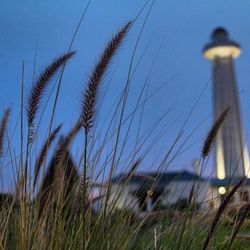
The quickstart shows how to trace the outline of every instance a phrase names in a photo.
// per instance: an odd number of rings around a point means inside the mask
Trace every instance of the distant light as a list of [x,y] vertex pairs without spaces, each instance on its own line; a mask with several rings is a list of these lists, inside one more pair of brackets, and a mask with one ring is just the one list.
[[213,60],[217,57],[225,58],[228,57],[236,58],[237,57],[240,55],[241,51],[239,47],[235,46],[231,45],[233,46],[218,46],[212,47],[208,49],[203,52],[203,55],[206,59]]
[[216,139],[217,146],[216,149],[216,157],[217,173],[217,178],[222,180],[223,179],[225,178],[225,172],[224,155],[222,143],[222,138],[219,136],[220,132],[220,130]]
[[245,170],[245,174],[247,178],[250,178],[250,168],[248,150],[246,143],[244,146],[243,157]]
[[219,187],[218,192],[222,195],[226,193],[226,188],[224,187]]
[[147,191],[147,196],[150,197],[153,195],[153,191],[151,189]]

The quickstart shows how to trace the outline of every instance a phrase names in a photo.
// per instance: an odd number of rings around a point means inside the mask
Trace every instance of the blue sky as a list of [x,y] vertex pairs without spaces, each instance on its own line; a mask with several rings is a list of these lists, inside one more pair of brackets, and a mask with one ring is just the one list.
[[[168,131],[155,146],[154,150],[149,154],[143,163],[142,170],[154,170],[155,158],[160,157],[168,150],[192,107],[211,75],[210,63],[205,60],[201,54],[202,47],[208,40],[213,29],[218,26],[223,26],[228,29],[232,38],[240,43],[242,47],[242,55],[236,62],[236,72],[243,119],[248,141],[250,143],[249,95],[250,89],[249,81],[250,77],[250,2],[246,0],[239,1],[231,0],[199,0],[156,0],[143,31],[135,56],[133,68],[144,54],[131,82],[131,89],[126,110],[127,114],[132,110],[152,64],[154,57],[158,54],[150,75],[149,94],[165,82],[170,82],[146,104],[144,111],[142,133],[152,126],[166,110],[170,111],[159,128],[152,137],[156,136],[161,131],[170,126]],[[31,86],[35,52],[37,46],[37,53],[36,72],[38,73],[54,58],[67,50],[75,28],[85,8],[87,1],[46,0],[40,1],[20,1],[0,0],[0,55],[1,113],[8,106],[12,106],[12,115],[10,125],[10,132],[14,130],[14,125],[19,115],[21,71],[21,62],[25,61],[25,90],[26,96]],[[87,78],[92,68],[110,37],[123,25],[136,16],[146,1],[138,0],[92,0],[88,9],[73,46],[77,53],[75,57],[68,65],[65,73],[56,114],[55,125],[63,121],[63,132],[67,131],[78,117],[80,109],[80,91],[84,89]],[[99,104],[100,115],[98,119],[100,125],[104,119],[110,112],[113,103],[126,83],[126,78],[133,48],[150,5],[148,5],[133,27],[111,65],[104,81],[103,88]],[[186,144],[187,150],[180,155],[171,165],[169,169],[173,170],[185,168],[191,169],[192,160],[199,157],[201,145],[212,121],[211,86],[211,81],[201,97],[199,102],[185,127],[183,141],[200,122],[201,124]],[[134,140],[136,133],[136,121],[129,135],[129,140]],[[19,132],[16,130],[12,144],[18,144]],[[11,175],[11,171],[5,168],[4,172],[7,179]],[[50,116],[44,117],[42,128],[47,129],[46,119]],[[126,159],[121,162],[120,170],[124,170]],[[207,173],[211,172],[212,167],[209,163]],[[80,148],[81,143],[75,146],[76,151]],[[103,91],[107,86],[108,92]]]

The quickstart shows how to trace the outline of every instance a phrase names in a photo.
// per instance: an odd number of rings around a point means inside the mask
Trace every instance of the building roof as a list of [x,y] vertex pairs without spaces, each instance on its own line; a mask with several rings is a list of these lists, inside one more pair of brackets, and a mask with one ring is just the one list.
[[[210,180],[211,186],[216,187],[222,187],[220,186],[224,187],[234,185],[238,183],[241,179],[242,178],[230,178],[220,179],[214,178]],[[250,179],[246,179],[246,182],[245,180],[244,185],[250,186]]]
[[150,183],[155,183],[153,182],[160,184],[165,185],[173,181],[192,181],[196,180],[204,181],[204,179],[193,173],[186,171],[177,171],[175,172],[164,172],[166,173],[158,172],[148,172],[144,173],[134,174],[123,173],[116,176],[112,179],[112,182],[118,184],[122,183],[137,184],[141,184],[145,183],[149,184]]

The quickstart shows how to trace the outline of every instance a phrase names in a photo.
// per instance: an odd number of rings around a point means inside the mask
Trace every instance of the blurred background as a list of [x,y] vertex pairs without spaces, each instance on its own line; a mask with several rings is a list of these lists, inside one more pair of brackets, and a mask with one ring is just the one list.
[[[151,96],[150,98],[136,114],[129,131],[126,148],[117,170],[119,172],[128,170],[127,158],[135,148],[131,146],[137,137],[139,128],[141,136],[145,135],[148,139],[136,154],[135,159],[140,158],[147,149],[154,145],[153,149],[144,157],[139,171],[152,171],[156,169],[163,156],[169,151],[182,127],[184,131],[169,159],[168,170],[192,169],[193,159],[199,159],[202,144],[212,123],[211,64],[202,57],[202,47],[209,41],[212,30],[218,26],[223,26],[228,30],[232,39],[240,43],[243,53],[235,62],[243,125],[245,127],[248,144],[250,144],[250,114],[249,110],[250,74],[250,2],[246,0],[239,1],[229,0],[216,1],[180,0],[162,0],[150,1],[136,0],[92,0],[90,2],[71,49],[78,51],[76,55],[67,65],[63,80],[54,122],[54,126],[63,123],[63,132],[67,132],[73,125],[80,113],[81,93],[84,89],[91,71],[110,38],[127,22],[138,16],[136,21],[114,59],[104,79],[98,103],[98,115],[96,119],[96,133],[106,130],[120,94],[127,81],[130,64],[132,59],[132,68],[130,78],[131,84],[125,114],[129,115],[135,107],[143,87],[147,83],[140,102]],[[8,133],[13,137],[11,143],[15,150],[14,154],[18,157],[20,132],[20,102],[22,67],[24,60],[25,72],[25,97],[27,97],[34,78],[56,57],[67,51],[74,32],[89,1],[68,1],[64,0],[56,1],[45,0],[41,1],[18,1],[0,0],[0,55],[1,117],[6,107],[10,106],[12,110]],[[48,108],[43,118],[37,141],[39,146],[46,136],[55,91],[53,91]],[[3,176],[2,189],[8,189],[13,186],[12,170],[6,165],[1,169]],[[72,149],[72,154],[77,159],[82,152],[83,139],[80,134]],[[206,166],[205,175],[210,176],[213,171],[213,159]],[[145,133],[153,127],[156,129],[149,136]],[[125,139],[126,129],[121,136],[121,140]],[[38,146],[33,153],[35,157],[39,150]],[[159,123],[159,119],[167,112],[166,116]],[[50,95],[51,87],[44,100]],[[153,139],[159,137],[156,143]],[[128,128],[128,123],[123,127]]]

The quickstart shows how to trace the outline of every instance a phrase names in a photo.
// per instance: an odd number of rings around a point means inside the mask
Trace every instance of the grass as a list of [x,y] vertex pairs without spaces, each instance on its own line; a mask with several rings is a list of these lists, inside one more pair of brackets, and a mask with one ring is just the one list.
[[[142,101],[143,93],[147,86],[146,81],[139,96],[134,110],[127,117],[124,112],[130,87],[133,60],[141,33],[139,35],[131,59],[127,81],[107,130],[102,140],[95,131],[96,126],[97,104],[104,76],[113,58],[119,51],[120,47],[134,22],[128,22],[111,38],[93,69],[80,97],[81,103],[81,111],[71,130],[66,135],[60,134],[61,125],[59,124],[52,130],[58,97],[63,73],[69,61],[74,59],[75,52],[69,51],[52,61],[36,79],[28,96],[26,111],[27,118],[25,121],[23,97],[24,85],[22,81],[21,116],[20,129],[21,133],[20,142],[21,151],[19,157],[12,158],[11,164],[17,178],[15,185],[15,191],[10,195],[2,196],[0,202],[0,249],[142,249],[208,249],[246,249],[250,241],[241,243],[238,237],[239,233],[249,233],[250,229],[248,216],[250,208],[248,203],[244,208],[243,214],[238,216],[238,212],[229,216],[227,211],[231,199],[241,187],[244,180],[238,183],[228,194],[218,209],[204,218],[206,211],[196,211],[193,206],[194,189],[190,195],[189,206],[181,211],[169,209],[141,217],[126,208],[117,211],[114,203],[109,203],[112,190],[112,177],[126,152],[127,138],[138,110],[141,108],[140,120],[135,144],[128,146],[137,151],[151,135],[154,128],[145,134],[140,135],[140,131],[145,102],[147,101],[148,93]],[[40,120],[43,115],[41,104],[53,80],[57,76],[59,77],[56,94],[49,123],[49,133],[39,151],[36,142],[40,127]],[[11,155],[12,151],[7,128],[11,109],[7,109],[0,124],[0,148],[1,166],[5,167],[5,159],[2,154],[4,150]],[[201,154],[202,169],[211,150],[217,132],[229,112],[227,108],[215,122],[206,139]],[[105,186],[105,193],[96,199],[102,200],[102,210],[94,212],[91,202],[88,198],[94,186],[96,180],[101,180],[101,185]],[[151,145],[138,159],[137,152],[128,152],[127,163],[130,177],[135,173],[143,160],[152,148]],[[83,141],[83,150],[81,154],[81,168],[78,170],[71,156],[71,147],[74,143],[77,136]],[[169,157],[183,133],[183,127],[178,133],[174,142],[164,156],[156,170],[164,170]],[[33,158],[34,150],[38,150],[38,156]],[[26,141],[23,136],[24,129],[27,135]],[[142,32],[147,19],[147,15],[141,31]],[[122,194],[117,193],[117,200]],[[26,150],[22,145],[26,142]],[[52,150],[52,159],[49,157]],[[103,180],[107,176],[108,181]],[[160,130],[159,135],[163,136]]]
[[[139,239],[138,245],[136,249],[154,249],[154,240],[155,230],[159,235],[157,241],[157,249],[202,249],[204,242],[208,232],[206,229],[200,230],[200,225],[194,224],[189,230],[185,230],[185,232],[179,248],[176,248],[177,244],[177,240],[179,237],[179,232],[172,232],[173,228],[168,229],[168,228],[164,230],[164,224],[159,224],[154,227],[149,228],[147,231],[143,232],[142,236]],[[230,237],[233,227],[234,226],[228,226],[222,225],[219,229],[213,242],[211,249],[228,249],[228,238]],[[234,241],[232,249],[249,249],[249,242],[247,241],[243,242],[238,239]],[[250,227],[243,229],[242,232],[250,234]]]

